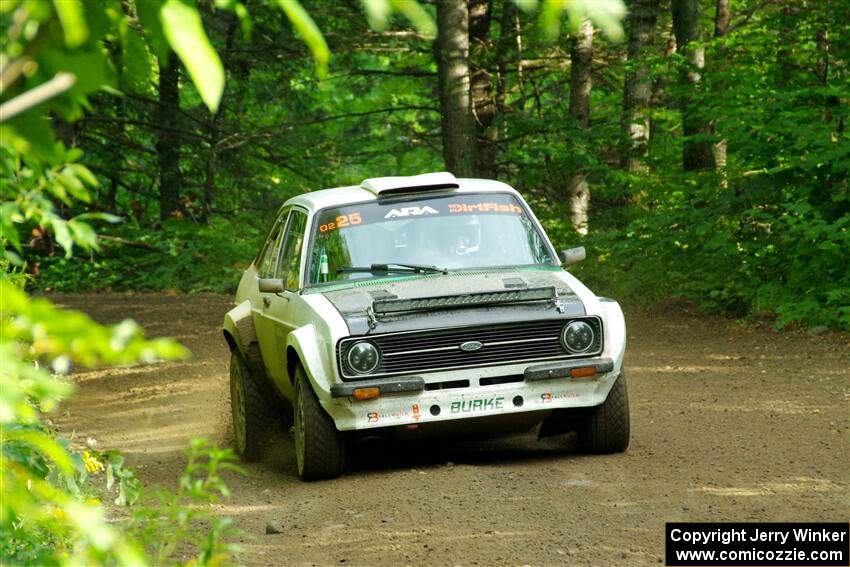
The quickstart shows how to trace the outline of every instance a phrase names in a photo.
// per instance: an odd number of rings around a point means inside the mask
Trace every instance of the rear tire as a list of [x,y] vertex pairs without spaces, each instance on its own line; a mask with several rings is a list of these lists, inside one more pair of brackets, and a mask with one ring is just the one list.
[[263,395],[259,386],[238,351],[234,351],[231,355],[230,368],[230,385],[232,418],[234,435],[234,448],[244,462],[256,462],[262,458],[273,431],[276,420],[276,416],[271,406]]
[[630,423],[628,393],[624,370],[617,379],[605,402],[592,410],[582,423],[579,429],[579,441],[585,452],[597,454],[608,454],[626,451],[629,444],[630,434]]
[[294,427],[296,460],[298,475],[303,481],[309,481],[336,478],[344,473],[346,465],[347,449],[343,433],[337,430],[332,420],[322,407],[310,384],[303,367],[298,363],[294,374],[295,384]]

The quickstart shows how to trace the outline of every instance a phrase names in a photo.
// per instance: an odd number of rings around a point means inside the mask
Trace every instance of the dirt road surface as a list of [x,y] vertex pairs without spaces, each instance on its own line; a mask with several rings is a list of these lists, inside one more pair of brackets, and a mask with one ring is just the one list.
[[[632,446],[621,456],[585,456],[575,452],[570,437],[540,441],[531,433],[500,440],[383,445],[369,448],[348,475],[333,481],[303,484],[296,477],[291,435],[281,434],[278,446],[264,462],[246,466],[250,476],[228,478],[233,496],[216,510],[231,517],[244,533],[242,562],[247,565],[307,566],[458,565],[468,566],[657,565],[663,563],[665,521],[847,521],[850,516],[850,353],[847,335],[775,332],[682,312],[680,307],[626,310],[630,341],[627,357],[632,418]],[[97,438],[100,448],[120,448],[145,484],[173,487],[185,462],[183,451],[192,436],[205,436],[224,445],[230,442],[228,354],[219,326],[231,299],[216,295],[185,296],[100,294],[85,296],[53,296],[61,305],[85,310],[104,323],[133,317],[153,336],[173,336],[190,348],[195,356],[187,362],[81,372],[73,376],[80,389],[56,420],[65,433]],[[279,525],[284,533],[265,535],[269,521]]]

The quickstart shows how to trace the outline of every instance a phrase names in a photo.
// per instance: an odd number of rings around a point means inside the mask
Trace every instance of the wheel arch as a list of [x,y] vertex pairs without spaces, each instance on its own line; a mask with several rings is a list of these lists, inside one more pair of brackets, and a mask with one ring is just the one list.
[[329,365],[325,352],[327,347],[325,343],[321,341],[315,326],[311,323],[296,329],[289,334],[287,339],[286,356],[287,373],[290,381],[294,383],[294,373],[296,364],[300,363],[304,369],[310,383],[320,400],[328,400],[330,396],[330,388],[333,382],[333,369]]
[[237,348],[244,356],[249,345],[257,341],[256,333],[253,322],[250,301],[245,300],[226,313],[223,322],[223,332],[224,338],[232,352]]

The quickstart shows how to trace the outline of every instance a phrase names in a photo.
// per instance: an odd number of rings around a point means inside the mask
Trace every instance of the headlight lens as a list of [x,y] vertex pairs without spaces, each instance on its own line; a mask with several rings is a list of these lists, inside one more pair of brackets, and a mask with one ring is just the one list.
[[562,341],[563,345],[570,353],[577,354],[586,352],[592,347],[596,338],[594,328],[585,321],[573,321],[564,327],[562,335]]
[[347,355],[347,361],[350,368],[359,374],[366,374],[370,373],[376,369],[380,360],[380,354],[376,346],[370,342],[366,341],[359,341],[349,348]]

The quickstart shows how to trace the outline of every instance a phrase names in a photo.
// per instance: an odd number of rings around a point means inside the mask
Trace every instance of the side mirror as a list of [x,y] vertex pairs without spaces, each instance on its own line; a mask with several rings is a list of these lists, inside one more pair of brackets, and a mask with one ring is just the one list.
[[276,278],[262,278],[258,280],[258,287],[260,292],[265,293],[280,293],[284,291],[284,284],[282,279]]
[[564,265],[573,265],[586,259],[586,249],[582,246],[563,250],[560,252],[559,257]]

